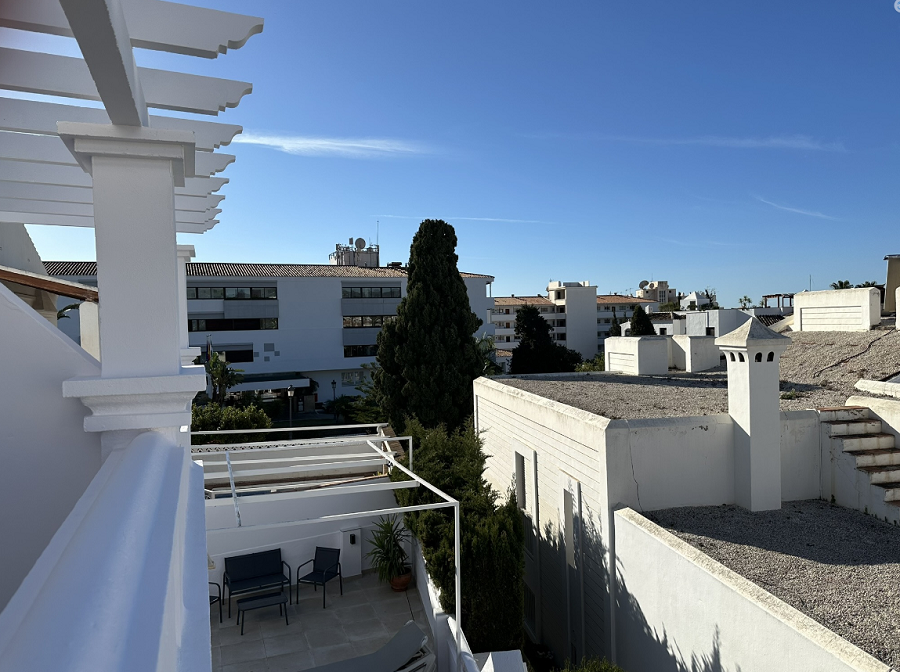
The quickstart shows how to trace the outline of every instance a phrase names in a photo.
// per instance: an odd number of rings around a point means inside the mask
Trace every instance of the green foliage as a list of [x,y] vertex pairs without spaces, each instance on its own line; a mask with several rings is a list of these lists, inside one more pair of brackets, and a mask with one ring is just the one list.
[[630,324],[631,336],[635,337],[637,336],[656,335],[655,329],[649,317],[641,306],[639,305],[635,307]]
[[387,582],[396,577],[406,574],[410,568],[408,557],[403,545],[409,537],[409,533],[402,525],[400,520],[395,516],[381,518],[379,522],[375,524],[375,529],[370,539],[372,548],[366,555],[373,563],[382,582]]
[[354,407],[355,397],[346,395],[342,395],[330,400],[326,400],[323,405],[324,411],[338,418],[342,417],[346,419],[350,418],[351,413]]
[[603,353],[599,353],[591,360],[589,360],[580,364],[575,368],[576,372],[580,372],[605,371],[605,357]]
[[399,303],[397,319],[385,325],[378,336],[378,369],[374,382],[380,404],[395,430],[400,431],[407,417],[417,417],[427,428],[443,424],[452,429],[462,427],[473,406],[472,380],[481,373],[474,333],[483,322],[471,311],[465,284],[457,268],[456,235],[453,227],[441,220],[423,220],[412,242],[408,270],[407,296]]
[[[468,641],[475,651],[518,649],[522,644],[524,549],[524,534],[521,514],[512,493],[498,506],[498,496],[483,478],[486,460],[480,439],[469,421],[464,428],[448,433],[443,427],[428,429],[413,418],[407,423],[406,430],[414,438],[415,472],[460,502],[461,520],[462,610]],[[440,605],[448,614],[455,612],[454,535],[452,509],[442,509],[406,514],[406,524],[419,541],[431,577],[440,592]],[[397,501],[403,506],[440,501],[432,492],[424,488],[396,490]],[[391,475],[391,480],[407,480],[396,468]]]
[[519,343],[512,353],[510,372],[514,374],[572,372],[582,360],[581,354],[553,342],[550,333],[551,327],[534,306],[525,305],[517,309],[516,316],[515,336]]
[[611,326],[609,333],[609,337],[618,337],[622,336],[622,330],[615,312],[615,309],[613,309],[613,314]]
[[680,303],[676,302],[671,302],[667,303],[660,304],[659,309],[660,312],[669,312],[681,310]]
[[378,370],[377,364],[361,364],[364,373],[363,380],[357,387],[362,394],[354,398],[347,410],[347,418],[354,422],[365,424],[384,422],[386,417],[373,381]]
[[577,665],[573,665],[570,661],[567,660],[565,666],[558,671],[560,672],[625,672],[622,668],[612,663],[605,659],[601,659],[594,657],[585,657]]
[[241,373],[244,371],[240,369],[235,369],[227,364],[224,360],[220,358],[218,352],[213,352],[211,357],[205,364],[206,372],[209,377],[212,388],[212,393],[211,398],[214,403],[221,404],[224,402],[228,389],[240,383],[243,379]]
[[70,319],[69,311],[76,310],[80,309],[80,303],[72,303],[74,304],[69,304],[64,307],[57,312],[57,320],[66,319]]
[[839,280],[830,284],[831,288],[835,290],[846,289],[852,288],[852,284],[847,280]]
[[856,285],[856,288],[859,288],[878,287],[879,282],[875,281],[866,281],[864,282]]
[[[245,407],[237,407],[233,406],[225,407],[214,403],[210,403],[202,406],[196,405],[192,406],[192,416],[191,431],[205,431],[247,429],[263,429],[272,427],[272,421],[264,411],[253,404]],[[268,435],[264,433],[249,433],[247,434],[205,435],[192,437],[192,444],[221,443],[237,443],[265,441]]]
[[750,308],[753,304],[752,300],[749,296],[745,295],[739,299],[740,308],[745,309]]
[[476,338],[476,346],[479,359],[479,363],[478,368],[481,376],[490,376],[502,373],[502,368],[497,364],[496,359],[495,341],[492,335],[485,333]]

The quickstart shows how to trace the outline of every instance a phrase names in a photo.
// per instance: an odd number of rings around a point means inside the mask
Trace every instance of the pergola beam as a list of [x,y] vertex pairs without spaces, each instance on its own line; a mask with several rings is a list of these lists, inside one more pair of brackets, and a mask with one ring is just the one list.
[[[140,48],[214,59],[221,53],[242,47],[250,37],[263,31],[262,18],[156,0],[122,0],[121,5],[130,38],[131,46]],[[0,2],[0,26],[41,33],[72,37],[73,32],[58,0],[29,0],[25,2]]]
[[[3,88],[48,93],[36,89],[49,83],[63,84],[60,78],[69,80],[70,84],[87,91],[94,90],[97,99],[102,101],[112,123],[117,125],[148,126],[149,122],[146,102],[138,69],[135,63],[125,18],[118,0],[58,0],[85,60],[5,49],[0,51],[0,81],[25,78],[21,88],[7,85]],[[77,90],[67,86],[55,87],[50,88],[69,89],[69,93],[50,93],[50,95],[70,95]],[[86,98],[84,94],[71,97]]]
[[[18,182],[11,182],[0,180],[0,198],[66,203],[93,204],[92,190],[87,187],[77,187]],[[176,211],[186,211],[203,212],[216,207],[226,198],[224,194],[212,194],[199,196],[176,194],[175,199]]]
[[34,288],[40,289],[58,295],[94,302],[98,302],[98,292],[96,288],[69,281],[54,278],[0,265],[0,281],[7,281]]
[[[242,97],[252,92],[251,83],[147,68],[138,68],[131,63],[135,71],[134,82],[123,73],[128,67],[126,59],[115,56],[108,45],[101,45],[89,38],[90,49],[83,59],[0,47],[0,88],[25,92],[103,102],[111,121],[116,125],[149,126],[147,107],[201,114],[213,115],[238,105]],[[114,0],[62,0],[75,5],[105,4]],[[131,56],[130,46],[126,55]]]
[[[111,124],[109,115],[102,109],[0,97],[0,130],[57,136],[57,122],[61,120],[99,124]],[[211,151],[223,145],[227,145],[243,129],[238,125],[150,115],[149,120],[149,127],[164,130],[186,130],[194,133],[196,150]]]

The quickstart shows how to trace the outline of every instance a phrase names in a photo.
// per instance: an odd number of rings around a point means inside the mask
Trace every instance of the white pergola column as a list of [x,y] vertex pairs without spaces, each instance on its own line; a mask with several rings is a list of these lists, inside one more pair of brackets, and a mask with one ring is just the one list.
[[735,503],[752,511],[781,509],[781,430],[779,381],[780,357],[790,343],[790,338],[774,332],[754,317],[737,329],[716,339],[716,345],[725,353],[727,364],[729,413],[733,421]]
[[64,382],[64,395],[81,399],[94,413],[85,420],[85,430],[104,432],[102,439],[104,454],[128,444],[137,432],[154,428],[177,440],[178,427],[190,424],[190,403],[195,393],[206,387],[203,367],[182,367],[182,348],[186,340],[186,295],[180,280],[175,224],[174,187],[183,186],[185,177],[193,175],[194,145],[192,133],[147,128],[59,122],[58,133],[83,169],[92,175],[99,291],[104,298],[100,310],[101,377],[94,379],[75,379]]

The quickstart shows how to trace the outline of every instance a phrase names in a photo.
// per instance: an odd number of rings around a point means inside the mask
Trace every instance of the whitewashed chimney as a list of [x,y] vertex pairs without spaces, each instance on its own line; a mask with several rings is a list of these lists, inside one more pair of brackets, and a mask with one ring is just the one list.
[[725,353],[727,364],[729,413],[734,423],[735,483],[735,503],[752,511],[781,509],[781,436],[779,378],[780,357],[790,343],[790,339],[767,328],[754,316],[737,329],[716,339],[716,345]]

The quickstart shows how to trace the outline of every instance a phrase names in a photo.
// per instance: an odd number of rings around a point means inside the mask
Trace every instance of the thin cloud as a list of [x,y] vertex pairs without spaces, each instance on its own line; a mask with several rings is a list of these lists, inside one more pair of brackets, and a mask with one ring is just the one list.
[[842,221],[838,218],[827,215],[820,212],[807,210],[781,205],[770,201],[758,196],[754,196],[755,199],[763,203],[778,209],[798,214],[834,221]]
[[759,137],[716,136],[712,135],[677,138],[656,138],[652,137],[586,134],[544,133],[523,134],[523,137],[536,140],[587,141],[614,142],[663,146],[702,146],[738,149],[778,149],[835,152],[846,152],[846,147],[840,142],[827,142],[803,134]]
[[324,156],[350,158],[384,158],[402,156],[410,156],[431,153],[424,145],[396,139],[376,138],[330,138],[306,136],[267,135],[251,133],[240,134],[234,138],[233,142],[267,147],[293,155],[310,156]]
[[763,138],[718,136],[703,136],[684,138],[651,138],[624,136],[607,136],[606,140],[644,144],[672,146],[703,146],[740,149],[784,149],[838,152],[847,151],[841,142],[826,142],[804,135],[790,135],[788,136],[772,136]]

